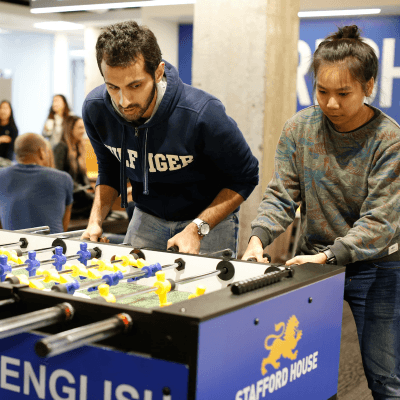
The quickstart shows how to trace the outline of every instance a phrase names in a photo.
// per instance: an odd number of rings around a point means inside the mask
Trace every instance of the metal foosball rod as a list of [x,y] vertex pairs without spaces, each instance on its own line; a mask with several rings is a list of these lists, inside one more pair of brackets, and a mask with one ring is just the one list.
[[49,308],[13,317],[0,320],[0,339],[1,339],[34,329],[45,327],[51,325],[72,319],[74,313],[74,309],[70,304],[65,302]]
[[132,327],[132,319],[127,313],[120,313],[106,320],[66,331],[43,339],[37,342],[35,346],[35,351],[38,356],[43,357],[51,357],[77,348],[86,345],[106,339],[120,333],[126,333],[130,331]]
[[[68,274],[72,274],[76,273],[78,276],[78,273],[83,270],[79,267],[77,268],[75,267],[71,269],[67,269],[60,271],[56,271],[53,269],[47,271],[50,271],[39,275],[36,275],[28,278],[28,281],[35,280],[44,280],[49,279],[50,273],[51,272],[57,273],[56,274],[58,278],[62,275]],[[89,266],[85,266],[81,263],[81,267],[85,268],[86,271],[92,269],[97,268],[102,266],[102,264],[100,263],[96,263]],[[111,266],[112,265],[119,263],[124,263],[125,261],[121,259],[116,259],[112,261],[110,261]]]
[[[75,272],[75,269],[66,269],[59,272],[57,273],[60,275],[69,274]],[[89,266],[86,266],[86,270],[92,269],[95,268],[99,267],[102,265],[99,263],[97,264],[93,264]],[[122,260],[113,260],[115,261],[111,261],[110,264],[122,263],[124,261]],[[46,275],[39,275],[35,277],[32,278],[39,278],[46,277]]]
[[[211,257],[221,254],[222,257],[227,258],[232,258],[233,256],[233,252],[231,249],[227,248],[225,249],[219,250],[209,253],[201,253],[198,255],[204,256]],[[166,250],[169,252],[179,252],[179,248],[177,245],[173,245]]]
[[[113,273],[108,273],[97,279],[93,279],[89,282],[82,283],[75,280],[72,282],[58,285],[54,285],[51,289],[55,291],[74,295],[75,291],[88,289],[89,291],[96,290],[99,285],[105,284],[111,286],[117,285],[121,280],[126,279],[131,282],[143,278],[149,278],[155,275],[156,272],[164,268],[169,269],[175,268],[179,271],[185,268],[185,262],[181,259],[177,259],[173,264],[162,266],[158,263],[151,265],[144,265],[139,269],[133,272],[125,272],[117,271]],[[130,260],[123,256],[113,259],[112,263],[122,262],[126,264]]]
[[41,226],[39,227],[27,228],[25,229],[15,230],[12,232],[17,232],[22,233],[20,232],[34,234],[39,233],[48,234],[50,233],[50,229],[49,226]]
[[62,258],[62,265],[67,261],[76,260],[82,260],[81,262],[85,261],[92,258],[96,258],[101,256],[101,250],[96,247],[92,249],[87,249],[87,243],[81,243],[80,248],[82,249],[75,255],[65,256],[63,253],[63,249],[60,245],[55,248],[55,253],[51,259],[45,260],[36,260],[36,251],[29,251],[28,256],[30,260],[25,263],[12,266],[12,270],[16,270],[31,266],[32,261],[38,261],[40,266],[48,264],[52,264],[56,262],[58,257]]
[[56,247],[55,253],[51,259],[42,261],[36,260],[36,254],[33,250],[29,252],[29,259],[26,263],[20,264],[12,265],[7,262],[8,257],[4,255],[0,255],[0,280],[3,282],[12,271],[24,268],[28,271],[30,277],[35,276],[38,268],[45,264],[53,264],[58,271],[61,271],[63,266],[67,260],[78,259],[82,264],[86,266],[87,260],[98,257],[101,257],[102,252],[99,248],[87,249],[87,243],[80,243],[80,249],[77,255],[65,256],[62,252],[63,250],[61,246]]
[[130,297],[144,294],[152,292],[156,292],[160,298],[160,305],[162,306],[171,304],[166,302],[166,293],[175,290],[178,283],[182,285],[206,278],[217,276],[223,280],[230,280],[234,275],[235,271],[234,267],[230,262],[222,261],[217,265],[216,270],[178,280],[169,279],[165,279],[165,271],[163,270],[156,273],[157,280],[152,287],[139,291],[117,296],[112,295],[111,296],[107,287],[102,288],[102,298],[96,298],[110,302],[115,302]]
[[5,306],[3,305],[13,304],[17,302],[18,300],[15,298],[8,298],[10,299],[0,300],[0,307]]
[[85,232],[85,229],[81,229],[83,230],[70,231],[58,233],[47,235],[50,237],[56,237],[64,239],[68,238],[79,237]]
[[[62,247],[64,255],[66,252],[67,248],[66,243],[61,239],[63,238],[58,238],[53,241],[51,246],[43,248],[30,250],[31,251],[35,251],[36,253],[40,253],[52,251],[55,251],[56,247]],[[29,254],[29,253],[28,249],[24,251],[17,251],[18,256],[24,256]]]
[[[30,251],[34,251],[36,256],[36,253],[40,253],[52,251],[55,253],[58,246],[62,248],[61,254],[66,253],[67,247],[65,242],[61,239],[57,238],[52,243],[51,247],[42,248],[28,251],[29,250],[22,251],[21,249],[27,246],[28,242],[26,240],[26,245],[21,245],[20,247],[9,249],[7,247],[0,247],[0,255],[6,255],[9,261],[13,262],[19,265],[26,265],[21,257],[28,255]],[[19,243],[24,243],[25,238],[21,238]],[[16,245],[15,244],[8,244],[10,245]]]
[[[19,230],[12,231],[14,232],[25,233],[35,234],[36,233],[50,233],[50,228],[47,226],[43,226],[39,227],[25,229]],[[1,244],[0,243],[0,247],[3,247],[18,246],[21,248],[26,248],[28,245],[28,240],[25,238],[20,238],[19,241],[11,243]]]
[[25,238],[20,238],[18,242],[14,242],[5,244],[1,244],[0,247],[2,247],[19,246],[21,248],[26,248],[28,245],[28,240]]
[[[100,264],[94,264],[88,267],[79,262],[76,264],[70,265],[71,269],[63,270],[59,272],[56,268],[51,268],[44,270],[41,274],[28,277],[23,274],[17,275],[7,274],[4,282],[7,282],[13,284],[23,284],[35,289],[42,290],[46,287],[42,284],[42,280],[46,283],[53,282],[60,284],[78,282],[72,278],[80,276],[92,279],[97,279],[101,277],[100,270],[93,269],[100,266]],[[122,259],[114,262],[123,263]]]

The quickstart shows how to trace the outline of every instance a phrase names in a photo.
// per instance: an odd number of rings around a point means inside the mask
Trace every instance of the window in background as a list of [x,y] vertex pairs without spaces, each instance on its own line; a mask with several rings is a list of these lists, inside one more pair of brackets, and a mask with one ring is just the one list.
[[71,60],[71,73],[72,95],[72,107],[73,111],[76,115],[81,116],[82,114],[82,107],[85,97],[85,87],[84,64],[84,59],[75,58]]

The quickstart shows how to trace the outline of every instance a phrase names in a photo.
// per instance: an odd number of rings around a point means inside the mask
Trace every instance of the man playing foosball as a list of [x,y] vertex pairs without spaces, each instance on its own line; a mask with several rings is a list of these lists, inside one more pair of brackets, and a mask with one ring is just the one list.
[[193,253],[204,252],[208,253],[229,248],[236,254],[238,231],[238,207],[251,193],[258,182],[258,163],[235,122],[227,116],[221,102],[210,94],[184,84],[173,66],[161,58],[161,52],[154,35],[148,28],[139,26],[136,22],[130,21],[106,27],[99,37],[96,46],[97,61],[105,83],[95,89],[87,96],[83,108],[83,117],[87,133],[97,156],[99,171],[94,202],[88,226],[81,238],[97,241],[102,233],[102,223],[119,193],[122,199],[122,208],[127,206],[127,179],[132,184],[132,196],[136,206],[124,241],[135,247],[164,250],[175,245],[182,252]]

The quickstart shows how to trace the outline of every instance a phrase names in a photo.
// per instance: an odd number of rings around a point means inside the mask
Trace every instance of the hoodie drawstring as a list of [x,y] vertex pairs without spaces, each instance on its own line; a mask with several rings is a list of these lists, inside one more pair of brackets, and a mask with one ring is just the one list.
[[120,175],[120,181],[121,203],[121,208],[127,208],[128,204],[127,203],[127,189],[126,168],[126,137],[125,126],[123,125],[122,137],[121,148],[121,154]]
[[148,177],[147,158],[147,142],[148,128],[146,128],[145,135],[144,157],[143,168],[144,183],[143,188],[144,188],[143,193],[144,195],[148,195],[149,194],[148,181]]

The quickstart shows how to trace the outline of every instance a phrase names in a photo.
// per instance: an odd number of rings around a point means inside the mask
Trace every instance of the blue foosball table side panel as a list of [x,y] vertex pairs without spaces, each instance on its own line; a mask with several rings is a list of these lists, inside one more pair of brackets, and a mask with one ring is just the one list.
[[34,351],[35,343],[44,336],[31,333],[24,333],[0,340],[0,399],[5,400],[39,399],[72,400],[172,400],[187,399],[189,370],[187,366],[181,364],[139,355],[121,352],[102,347],[87,346],[50,358],[44,359],[37,356]]
[[324,400],[336,398],[338,380],[344,283],[344,272],[301,288],[204,322],[199,327],[196,400],[230,399],[229,400],[291,399]]

